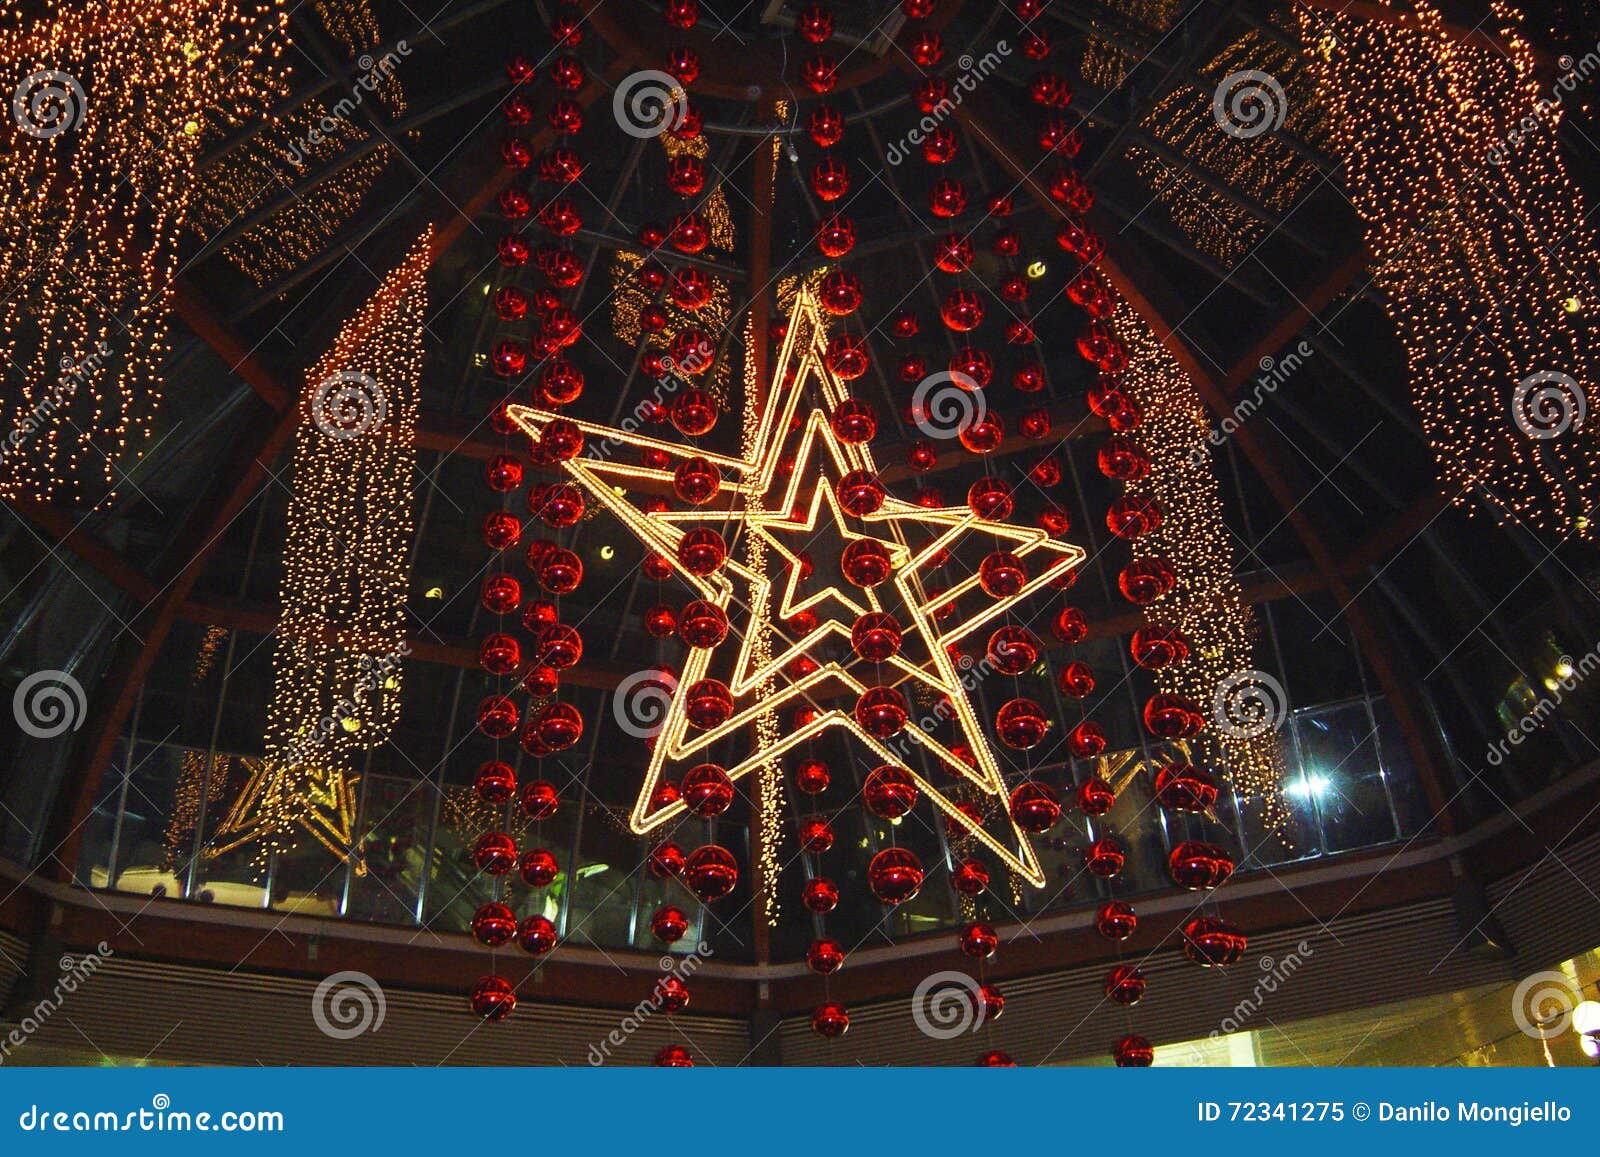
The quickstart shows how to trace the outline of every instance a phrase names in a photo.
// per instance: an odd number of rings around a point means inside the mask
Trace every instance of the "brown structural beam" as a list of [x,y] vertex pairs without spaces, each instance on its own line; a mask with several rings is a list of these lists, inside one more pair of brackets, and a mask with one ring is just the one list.
[[1295,295],[1292,306],[1239,357],[1232,368],[1219,383],[1224,393],[1230,396],[1237,394],[1251,378],[1264,371],[1266,360],[1274,357],[1283,349],[1309,324],[1365,274],[1370,263],[1370,254],[1364,243],[1306,292]]
[[1397,513],[1355,548],[1344,560],[1341,570],[1346,579],[1356,579],[1370,567],[1381,563],[1423,533],[1431,523],[1450,507],[1450,500],[1439,491],[1429,490],[1415,498],[1404,510]]
[[63,547],[126,593],[142,602],[147,602],[157,594],[156,584],[144,573],[126,561],[117,551],[56,507],[24,498],[6,499],[6,504],[17,514],[49,538],[52,548]]
[[[1238,423],[1231,439],[1267,487],[1335,598],[1391,705],[1418,770],[1440,829],[1450,835],[1455,829],[1447,792],[1426,715],[1413,694],[1415,680],[1407,677],[1403,663],[1345,577],[1342,563],[1306,509],[1314,487],[1303,480],[1283,439],[1263,423]],[[1177,309],[1153,299],[1164,283],[1126,248],[1112,230],[1106,230],[1108,251],[1098,268],[1145,321],[1193,383],[1202,401],[1218,420],[1234,415],[1232,399],[1202,354],[1168,318],[1182,316]],[[1028,194],[1059,218],[1066,214],[1021,159],[969,103],[956,111],[981,146],[992,154]]]

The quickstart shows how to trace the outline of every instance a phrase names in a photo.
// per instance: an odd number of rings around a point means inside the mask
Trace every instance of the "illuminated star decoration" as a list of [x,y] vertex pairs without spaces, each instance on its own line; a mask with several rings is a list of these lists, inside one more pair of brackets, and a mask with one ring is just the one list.
[[[868,445],[841,442],[827,417],[851,395],[825,362],[825,330],[816,299],[804,288],[796,298],[752,449],[744,459],[725,456],[578,420],[586,441],[708,459],[722,474],[712,503],[695,509],[645,512],[628,500],[629,485],[672,486],[674,471],[580,455],[559,464],[589,498],[616,514],[646,548],[657,553],[708,603],[747,615],[717,646],[691,649],[659,733],[629,823],[642,836],[685,811],[683,801],[664,802],[656,797],[665,769],[708,761],[710,748],[740,732],[753,737],[759,717],[786,706],[815,705],[814,717],[764,746],[757,744],[725,771],[735,782],[830,728],[846,728],[881,764],[902,767],[936,808],[1028,881],[1042,887],[1046,878],[1026,837],[1009,815],[1006,783],[960,674],[972,663],[952,656],[956,644],[1080,564],[1086,552],[1039,529],[981,518],[965,506],[927,508],[887,495],[879,509],[851,522],[836,498],[836,481],[851,472],[879,473]],[[798,594],[799,560],[783,540],[814,530],[826,510],[847,540],[879,539],[894,567],[889,582],[859,591],[831,587],[801,599]],[[916,682],[945,701],[973,762],[967,762],[912,721],[888,743],[864,731],[849,708],[828,705],[838,694],[811,696],[826,684],[859,696],[877,684],[898,685]],[[678,562],[678,544],[697,523],[757,534],[790,565],[775,609],[772,580],[730,557],[706,577],[690,573]],[[946,591],[926,591],[923,573],[941,564],[952,547],[975,534],[1016,556],[1033,573],[1013,595],[990,598],[980,590],[976,572]],[[850,640],[854,616],[871,611],[892,613],[903,632],[902,648],[877,669],[860,657],[792,665],[829,637]],[[997,801],[1010,831],[1003,842],[929,782],[919,764],[940,769]],[[703,731],[691,726],[686,705],[694,685],[709,677],[725,683],[735,702],[730,719]],[[508,416],[537,442],[552,421],[574,421],[546,411],[511,404]],[[975,593],[980,600],[941,630],[934,612]],[[804,608],[817,612],[816,625],[793,639],[786,620]],[[814,383],[825,405],[795,422],[807,386]],[[757,664],[755,641],[770,637],[770,658]],[[914,639],[925,657],[914,663],[904,652]]]

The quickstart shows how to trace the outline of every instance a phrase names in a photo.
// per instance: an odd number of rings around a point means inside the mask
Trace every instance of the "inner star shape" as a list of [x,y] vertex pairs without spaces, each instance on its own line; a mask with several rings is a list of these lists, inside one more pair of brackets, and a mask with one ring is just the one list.
[[[858,517],[840,507],[838,482],[853,471],[879,475],[869,445],[840,441],[827,418],[851,394],[825,363],[827,335],[819,305],[808,288],[798,292],[747,455],[737,458],[520,405],[507,406],[509,418],[536,441],[553,420],[573,421],[585,436],[586,454],[564,460],[559,467],[594,503],[613,513],[646,548],[661,555],[696,595],[726,613],[730,632],[717,646],[689,649],[629,820],[632,831],[644,835],[686,811],[684,802],[659,803],[656,791],[668,774],[708,760],[712,747],[739,735],[747,746],[726,773],[734,780],[777,764],[783,755],[831,728],[843,728],[880,764],[902,767],[936,809],[1036,887],[1047,881],[1028,839],[1010,816],[1006,780],[970,698],[973,662],[956,658],[957,644],[1082,563],[1086,552],[1039,529],[981,518],[965,506],[928,508],[887,495],[879,508]],[[855,700],[874,686],[919,687],[946,704],[960,742],[947,747],[911,720],[899,733],[881,739],[862,728],[853,712]],[[834,585],[801,593],[801,555],[806,539],[825,532],[851,542],[876,541],[890,561],[888,576],[872,586]],[[674,471],[613,460],[623,450],[664,452],[670,459],[706,458],[722,473],[718,491],[705,506],[691,510],[647,511],[631,500],[632,489],[671,490]],[[924,579],[975,535],[986,551],[1005,550],[1023,562],[1030,574],[1013,594],[993,598],[980,590],[977,570],[945,590],[927,590]],[[820,646],[837,638],[848,644],[855,620],[865,613],[889,613],[904,633],[900,651],[880,664],[826,657],[844,648]],[[728,560],[710,575],[693,575],[677,561],[683,535],[701,526],[716,527],[730,544]],[[692,726],[687,705],[696,685],[709,678],[726,684],[735,704],[727,721],[704,729]],[[929,781],[934,771],[976,788],[1004,819],[993,832]],[[805,723],[785,732],[756,726],[781,710],[810,706]],[[778,592],[765,564],[769,550],[784,562]],[[808,391],[822,401],[798,421]],[[939,608],[958,607],[941,628]],[[970,751],[970,763],[950,749]]]

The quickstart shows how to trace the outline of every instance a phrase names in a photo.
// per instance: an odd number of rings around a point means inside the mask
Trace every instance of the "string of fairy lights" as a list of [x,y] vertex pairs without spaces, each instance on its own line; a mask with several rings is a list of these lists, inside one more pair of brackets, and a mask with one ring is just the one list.
[[1326,11],[1300,10],[1302,37],[1314,62],[1350,195],[1367,226],[1374,275],[1407,353],[1413,394],[1446,497],[1458,504],[1481,502],[1498,521],[1518,520],[1553,534],[1592,537],[1600,486],[1600,424],[1583,420],[1597,381],[1590,317],[1600,305],[1595,232],[1586,220],[1586,200],[1567,172],[1557,138],[1564,110],[1549,98],[1517,6],[1498,0],[1492,5],[1503,49],[1452,35],[1440,10],[1427,0],[1401,6],[1381,0],[1407,21],[1366,20]]
[[[1250,30],[1215,56],[1200,72],[1207,83],[1202,87],[1181,86],[1160,100],[1140,124],[1149,135],[1183,158],[1186,164],[1176,167],[1136,143],[1128,149],[1139,175],[1198,249],[1227,265],[1234,265],[1257,245],[1269,227],[1261,215],[1252,213],[1197,174],[1197,168],[1249,196],[1271,213],[1281,215],[1291,209],[1319,176],[1318,166],[1303,153],[1291,147],[1283,134],[1290,134],[1316,149],[1326,140],[1326,109],[1315,97],[1316,79],[1312,64],[1289,44],[1258,30]],[[1213,91],[1228,78],[1253,71],[1270,74],[1285,96],[1270,111],[1283,111],[1282,131],[1247,137],[1219,131],[1212,111]]]
[[[1196,453],[1209,428],[1205,407],[1192,381],[1142,316],[1124,300],[1118,306],[1112,325],[1128,351],[1128,368],[1121,377],[1121,388],[1143,411],[1137,438],[1150,460],[1148,473],[1126,484],[1126,493],[1151,498],[1164,513],[1160,522],[1139,539],[1141,555],[1166,560],[1176,579],[1166,594],[1140,607],[1151,628],[1176,628],[1187,643],[1187,658],[1153,671],[1158,690],[1185,698],[1205,708],[1214,703],[1225,680],[1259,669],[1254,659],[1256,620],[1241,594],[1224,517],[1220,484],[1209,455]],[[1210,726],[1190,741],[1198,747],[1202,764],[1224,769],[1240,801],[1255,807],[1266,829],[1285,832],[1289,817],[1282,794],[1286,766],[1277,730],[1234,729]]]
[[62,9],[45,19],[18,9],[0,13],[0,69],[20,79],[13,117],[5,118],[9,146],[0,157],[0,346],[11,382],[0,396],[0,427],[25,433],[0,455],[0,496],[98,501],[114,490],[141,448],[161,399],[169,320],[167,289],[177,268],[179,243],[196,201],[196,164],[204,140],[262,114],[283,91],[280,58],[287,15],[280,0],[108,0],[92,9]]
[[302,396],[292,464],[293,495],[287,511],[280,618],[262,766],[251,777],[211,841],[212,857],[252,843],[257,870],[264,870],[273,854],[288,854],[306,833],[338,857],[350,856],[353,846],[355,758],[389,738],[398,719],[406,642],[406,603],[414,523],[412,508],[426,300],[425,274],[432,260],[431,227],[355,316],[343,326],[334,344],[309,372]]

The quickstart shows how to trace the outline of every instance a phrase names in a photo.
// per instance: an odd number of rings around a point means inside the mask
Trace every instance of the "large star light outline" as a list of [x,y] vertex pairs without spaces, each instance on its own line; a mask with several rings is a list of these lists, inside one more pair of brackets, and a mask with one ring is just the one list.
[[[661,555],[701,598],[728,613],[742,587],[749,628],[739,631],[731,614],[729,637],[716,647],[690,649],[630,818],[631,829],[642,836],[687,810],[682,800],[657,807],[653,800],[667,765],[702,761],[713,744],[790,703],[830,680],[860,695],[870,688],[833,659],[797,679],[786,672],[788,663],[828,636],[850,637],[850,623],[822,616],[814,630],[787,646],[776,622],[803,606],[816,607],[829,600],[880,611],[880,586],[856,593],[831,588],[795,602],[798,560],[774,531],[810,531],[827,504],[846,537],[869,537],[845,529],[833,483],[851,470],[879,474],[869,445],[840,442],[826,416],[851,394],[825,363],[826,333],[819,306],[808,287],[796,295],[784,342],[772,370],[772,389],[746,457],[737,458],[517,404],[506,407],[510,420],[536,441],[551,420],[574,421],[591,447],[596,441],[707,459],[722,473],[718,491],[706,508],[646,513],[629,500],[628,487],[644,482],[671,487],[673,471],[589,456],[564,460],[560,468],[588,497],[618,517],[646,548]],[[906,639],[922,639],[933,669],[909,662],[902,653],[884,663],[949,700],[959,733],[976,760],[970,765],[912,722],[898,736],[998,802],[1012,830],[1009,847],[962,811],[896,751],[863,730],[848,710],[828,706],[809,722],[725,770],[735,782],[831,727],[848,729],[882,763],[903,767],[934,806],[1036,887],[1046,879],[1027,837],[1010,817],[1005,781],[949,648],[1084,561],[1085,551],[1038,529],[980,518],[967,507],[926,508],[891,496],[859,521],[880,526],[895,565],[892,580]],[[990,600],[985,608],[941,632],[934,618],[935,608],[959,598],[979,582],[976,574],[931,597],[922,586],[921,569],[970,532],[1006,544],[1016,556],[1046,555],[1049,563],[1014,595]],[[690,575],[676,560],[686,525],[713,522],[745,528],[789,561],[778,617],[773,614],[773,580],[731,557],[711,576]],[[737,707],[725,724],[690,735],[686,710],[687,690],[708,675],[714,658],[736,637],[741,641],[727,684]],[[826,402],[803,421],[782,495],[770,500],[800,401],[813,381]],[[831,482],[824,471],[803,503],[800,492],[815,456],[838,472]],[[905,533],[907,524],[935,534],[930,542],[913,551]],[[772,641],[771,656],[757,666],[755,642],[764,631]]]

